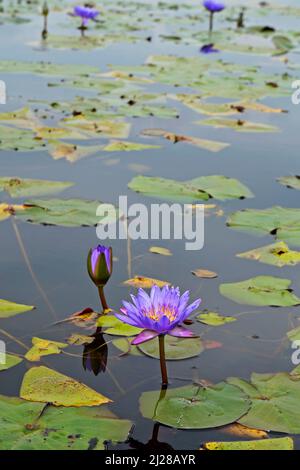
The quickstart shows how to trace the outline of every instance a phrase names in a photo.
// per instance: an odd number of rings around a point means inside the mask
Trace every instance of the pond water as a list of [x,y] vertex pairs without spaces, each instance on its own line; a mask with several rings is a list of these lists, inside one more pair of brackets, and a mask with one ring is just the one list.
[[[1,150],[1,176],[67,181],[75,184],[61,194],[47,197],[78,198],[117,203],[120,195],[128,195],[128,204],[140,202],[146,205],[160,201],[130,190],[127,185],[138,174],[186,181],[199,176],[223,175],[238,179],[252,191],[254,198],[220,201],[212,199],[207,204],[216,204],[216,208],[206,209],[204,249],[197,251],[185,251],[184,240],[110,240],[115,259],[113,274],[105,290],[109,305],[116,311],[134,289],[123,284],[124,280],[140,275],[165,280],[185,291],[190,290],[192,299],[202,298],[201,309],[235,317],[238,321],[217,327],[208,326],[194,320],[191,329],[200,335],[206,347],[200,355],[186,360],[167,361],[171,388],[201,381],[217,383],[229,377],[239,377],[249,381],[251,373],[290,372],[295,366],[291,363],[292,348],[286,333],[299,325],[297,306],[281,308],[268,306],[242,305],[222,296],[219,289],[220,284],[240,281],[262,275],[273,276],[290,279],[296,295],[300,295],[299,266],[278,267],[235,256],[240,253],[274,243],[272,235],[255,236],[251,232],[234,230],[226,226],[226,220],[232,212],[247,208],[261,209],[277,206],[299,209],[299,192],[278,183],[278,177],[299,174],[299,107],[291,103],[291,83],[297,79],[297,69],[288,68],[289,64],[299,65],[299,47],[279,56],[221,51],[204,57],[199,51],[203,42],[164,39],[161,35],[181,31],[179,22],[172,24],[172,15],[183,19],[190,12],[181,7],[178,11],[161,9],[160,21],[152,22],[151,9],[145,9],[146,2],[141,2],[141,15],[151,30],[136,33],[142,39],[132,43],[121,41],[87,50],[52,47],[40,40],[42,17],[37,13],[42,6],[31,4],[27,12],[22,0],[20,16],[30,20],[19,25],[4,20],[0,26],[0,61],[50,62],[65,65],[74,64],[98,67],[102,73],[123,66],[142,65],[149,56],[173,54],[177,56],[203,59],[257,67],[271,78],[286,72],[290,74],[284,96],[270,96],[257,100],[271,107],[284,109],[289,113],[262,113],[249,110],[242,114],[243,119],[278,127],[278,132],[241,133],[233,129],[199,125],[194,122],[211,117],[199,114],[178,101],[168,100],[166,106],[177,108],[179,117],[165,119],[153,116],[125,117],[124,121],[132,123],[128,141],[161,146],[153,150],[121,152],[97,152],[72,164],[64,158],[54,160],[48,150],[26,151]],[[100,310],[98,295],[86,272],[86,258],[89,248],[99,243],[94,227],[61,227],[27,223],[11,217],[0,222],[1,298],[36,306],[34,310],[2,320],[0,334],[9,353],[23,355],[31,345],[32,336],[64,342],[72,333],[93,334],[94,330],[83,330],[69,323],[55,323],[87,307]],[[146,356],[123,355],[111,342],[117,337],[105,334],[104,338],[108,343],[107,371],[96,374],[83,368],[83,346],[69,346],[61,354],[45,356],[38,364],[24,360],[16,366],[1,372],[0,394],[18,397],[23,377],[30,367],[43,365],[74,378],[113,400],[109,408],[119,417],[133,422],[132,439],[122,444],[108,444],[109,448],[130,448],[150,440],[155,422],[143,417],[139,409],[139,398],[143,392],[160,389],[159,361]],[[30,73],[11,73],[1,70],[0,77],[7,85],[7,105],[0,105],[2,113],[28,106],[42,110],[45,103],[70,101],[77,96],[93,98],[98,93],[87,89],[47,85],[69,75],[55,77]],[[198,449],[203,442],[240,439],[235,435],[229,434],[227,426],[207,429],[180,430],[160,424],[157,439],[176,449]],[[246,26],[267,25],[287,32],[299,29],[300,15],[283,15],[272,8],[267,15],[256,14],[255,2],[245,2],[254,6],[246,12]],[[176,144],[158,137],[146,138],[141,136],[141,131],[148,128],[162,128],[173,133],[228,143],[228,148],[216,153],[182,142]],[[61,8],[49,2],[49,36],[66,34],[79,37],[78,22],[67,15],[74,3],[65,2]],[[186,93],[189,87],[176,87],[158,81],[143,88],[154,93]],[[200,268],[217,272],[218,278],[201,280],[190,272]],[[215,21],[215,29],[229,27],[230,9]],[[154,244],[170,249],[172,256],[156,255],[148,251]],[[1,193],[1,203],[22,204],[27,198],[11,198],[5,193]],[[99,8],[127,9],[122,2],[96,3]],[[199,32],[207,29],[207,14],[198,6],[203,17],[199,24]],[[48,109],[44,125],[57,125]],[[226,99],[216,93],[218,99],[211,98],[211,102],[240,101]],[[296,1],[286,0],[279,4],[298,7]],[[110,139],[90,140],[93,145],[107,143]],[[191,14],[196,12],[196,2],[186,2],[192,6]],[[295,435],[294,444],[300,449],[300,439]],[[92,24],[85,36],[95,34]],[[268,437],[280,437],[284,435],[270,432]],[[143,39],[148,35],[151,41]]]

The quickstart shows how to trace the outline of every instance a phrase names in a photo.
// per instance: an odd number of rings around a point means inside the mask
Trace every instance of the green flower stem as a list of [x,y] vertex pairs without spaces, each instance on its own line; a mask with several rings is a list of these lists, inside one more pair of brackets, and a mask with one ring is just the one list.
[[214,16],[214,12],[210,12],[209,25],[209,33],[211,34],[213,30],[213,24]]
[[103,286],[99,286],[98,289],[100,299],[103,309],[103,310],[107,310],[109,308],[107,304],[104,292],[104,288]]
[[160,363],[162,380],[162,387],[167,387],[168,383],[168,379],[166,362],[165,355],[165,345],[164,341],[165,339],[165,335],[159,335],[159,343]]

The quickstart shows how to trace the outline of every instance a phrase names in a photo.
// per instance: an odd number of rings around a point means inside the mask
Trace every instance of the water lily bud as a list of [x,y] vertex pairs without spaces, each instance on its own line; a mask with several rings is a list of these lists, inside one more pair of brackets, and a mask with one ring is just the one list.
[[88,255],[87,262],[87,267],[89,275],[92,280],[96,286],[100,287],[105,285],[108,281],[112,273],[112,248],[99,245],[98,246],[90,250]]
[[47,2],[45,1],[43,5],[43,7],[42,12],[43,16],[48,16],[49,12],[49,10]]

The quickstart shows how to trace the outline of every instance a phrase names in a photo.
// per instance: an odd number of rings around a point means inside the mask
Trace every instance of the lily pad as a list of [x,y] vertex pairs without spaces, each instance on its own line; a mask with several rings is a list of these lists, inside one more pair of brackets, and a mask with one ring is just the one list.
[[244,425],[255,428],[260,429],[291,434],[300,434],[300,412],[299,408],[300,390],[300,381],[299,376],[291,375],[287,373],[267,374],[260,374],[252,373],[250,383],[238,378],[231,378],[226,381],[236,386],[249,395],[251,402],[251,409],[238,422]]
[[268,209],[264,209],[260,210],[256,209],[248,209],[235,212],[228,218],[227,223],[229,227],[258,234],[269,234],[274,235],[277,239],[286,241],[296,246],[300,246],[300,209],[288,208],[284,208],[279,206],[275,206]]
[[53,354],[60,354],[62,349],[68,346],[68,344],[44,339],[36,337],[32,337],[32,348],[26,353],[25,358],[30,361],[40,361],[41,357]]
[[269,306],[288,307],[295,306],[300,304],[300,300],[293,292],[290,288],[291,282],[290,280],[269,276],[258,276],[244,281],[220,285],[220,293],[226,297],[238,303],[257,306]]
[[113,340],[112,344],[124,354],[121,355],[128,355],[139,356],[143,356],[143,355],[139,350],[137,346],[131,344],[131,339],[133,338],[120,338]]
[[196,121],[196,124],[202,125],[206,125],[211,126],[217,128],[228,128],[234,130],[238,132],[278,132],[279,130],[277,127],[261,123],[256,123],[240,119],[237,120],[220,118],[205,119],[207,120]]
[[[0,371],[3,371],[11,368],[17,365],[21,362],[22,362],[22,358],[11,354],[7,354],[7,352],[4,356],[3,354],[5,362],[4,363],[0,360]],[[1,352],[0,354],[0,358],[1,360]]]
[[202,448],[206,450],[213,451],[229,451],[233,450],[242,451],[242,450],[246,451],[277,450],[294,450],[294,442],[292,438],[288,437],[280,438],[258,440],[246,441],[222,442],[208,442],[204,444]]
[[104,441],[110,441],[114,443],[125,441],[132,425],[130,421],[118,418],[104,407],[82,408],[56,408],[49,405],[46,409],[44,404],[29,402],[13,397],[0,396],[0,449],[5,450],[85,450],[89,449],[104,450]]
[[219,175],[206,176],[183,182],[174,180],[156,177],[140,176],[135,177],[129,182],[128,187],[132,190],[143,194],[149,196],[172,200],[188,202],[192,202],[196,200],[206,200],[213,198],[220,200],[233,199],[241,199],[254,197],[249,189],[237,180],[235,179]]
[[[101,222],[102,217],[96,215],[98,207],[102,204],[100,201],[85,200],[79,199],[52,199],[44,200],[38,199],[34,200],[26,201],[23,210],[15,210],[14,213],[18,219],[36,224],[49,225],[55,225],[68,227],[95,226]],[[116,217],[118,217],[117,209],[111,208],[109,214],[104,218],[106,223],[116,222]]]
[[161,146],[144,144],[137,143],[124,141],[112,141],[102,149],[105,151],[109,152],[113,152],[126,151],[124,152],[133,151],[140,151],[148,149],[156,149],[161,148]]
[[2,177],[0,180],[0,190],[6,191],[11,197],[24,197],[41,195],[46,194],[50,194],[60,192],[72,186],[74,184],[70,182],[50,181],[46,180],[30,179],[21,179],[17,177]]
[[170,282],[166,281],[158,280],[158,279],[141,276],[135,276],[134,278],[124,281],[123,284],[126,285],[137,288],[149,288],[149,289],[155,285],[159,287],[164,287],[162,286],[170,285]]
[[54,160],[65,159],[69,162],[72,163],[84,158],[95,154],[98,152],[103,150],[103,146],[99,145],[93,146],[86,146],[71,144],[63,142],[55,141],[51,141],[48,146],[48,150],[50,154]]
[[[180,360],[198,356],[204,350],[204,346],[200,338],[179,338],[166,335],[165,338],[165,354],[167,360]],[[159,343],[157,338],[138,345],[138,349],[148,356],[159,359]]]
[[0,64],[0,71],[4,73],[19,73],[23,74],[27,73],[34,74],[50,76],[60,76],[64,77],[67,75],[84,75],[91,73],[95,73],[99,72],[99,68],[94,66],[81,65],[75,64],[68,64],[68,67],[64,64],[56,64],[49,62],[37,62],[15,61],[8,61],[2,60]]
[[46,403],[50,403],[56,406],[74,407],[102,405],[111,401],[110,399],[95,391],[83,384],[65,375],[43,366],[31,368],[24,376],[20,392],[20,397],[26,400]]
[[113,315],[104,315],[99,317],[97,321],[97,326],[104,328],[104,333],[106,334],[122,336],[133,336],[139,334],[141,331],[141,329],[124,323],[117,318]]
[[0,318],[9,318],[14,316],[34,309],[34,306],[25,305],[16,303],[6,300],[0,299]]
[[180,429],[202,429],[222,426],[236,421],[248,411],[250,407],[250,401],[246,393],[242,392],[239,388],[221,381],[219,384],[208,387],[203,387],[199,385],[190,385],[173,389],[168,389],[164,397],[160,399],[160,391],[145,392],[141,395],[140,402],[140,408],[143,416],[165,425]]
[[256,260],[260,262],[280,267],[287,266],[294,266],[300,262],[300,252],[290,250],[285,242],[278,242],[273,244],[269,245],[242,253],[237,254],[238,257],[252,260]]
[[165,256],[172,256],[172,252],[168,249],[163,247],[153,246],[149,248],[149,252],[156,254],[159,254]]
[[203,312],[196,317],[198,321],[204,324],[211,326],[218,326],[234,322],[237,320],[235,317],[227,316],[223,316],[218,313],[214,312]]
[[296,176],[291,176],[283,177],[279,178],[278,181],[279,183],[288,187],[289,188],[300,190],[300,176],[298,175],[294,175]]

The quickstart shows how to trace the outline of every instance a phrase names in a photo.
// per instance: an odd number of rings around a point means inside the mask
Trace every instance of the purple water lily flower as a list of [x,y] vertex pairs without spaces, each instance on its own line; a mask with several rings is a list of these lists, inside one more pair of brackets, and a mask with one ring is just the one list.
[[203,45],[200,49],[200,52],[203,54],[218,53],[219,51],[218,49],[214,48],[214,44],[210,43],[212,44],[207,44]]
[[90,250],[88,255],[87,262],[87,266],[88,272],[90,276],[94,283],[98,286],[104,286],[110,278],[112,271],[112,248],[101,245],[99,245],[94,248]]
[[99,11],[93,8],[85,6],[81,6],[79,5],[74,7],[73,14],[76,16],[80,17],[82,20],[82,26],[86,27],[87,24],[89,20],[95,20],[95,18],[99,15]]
[[157,285],[153,286],[149,296],[143,289],[139,289],[137,296],[131,296],[133,303],[123,301],[123,308],[120,309],[122,313],[115,316],[123,322],[136,327],[145,329],[131,342],[135,345],[148,341],[158,336],[168,334],[172,336],[189,338],[195,336],[191,331],[180,325],[200,304],[201,299],[198,299],[189,305],[189,290],[181,296],[179,288],[166,286],[161,289]]
[[225,4],[224,4],[221,2],[213,0],[204,0],[203,5],[207,10],[213,13],[218,12],[219,12],[225,9]]

